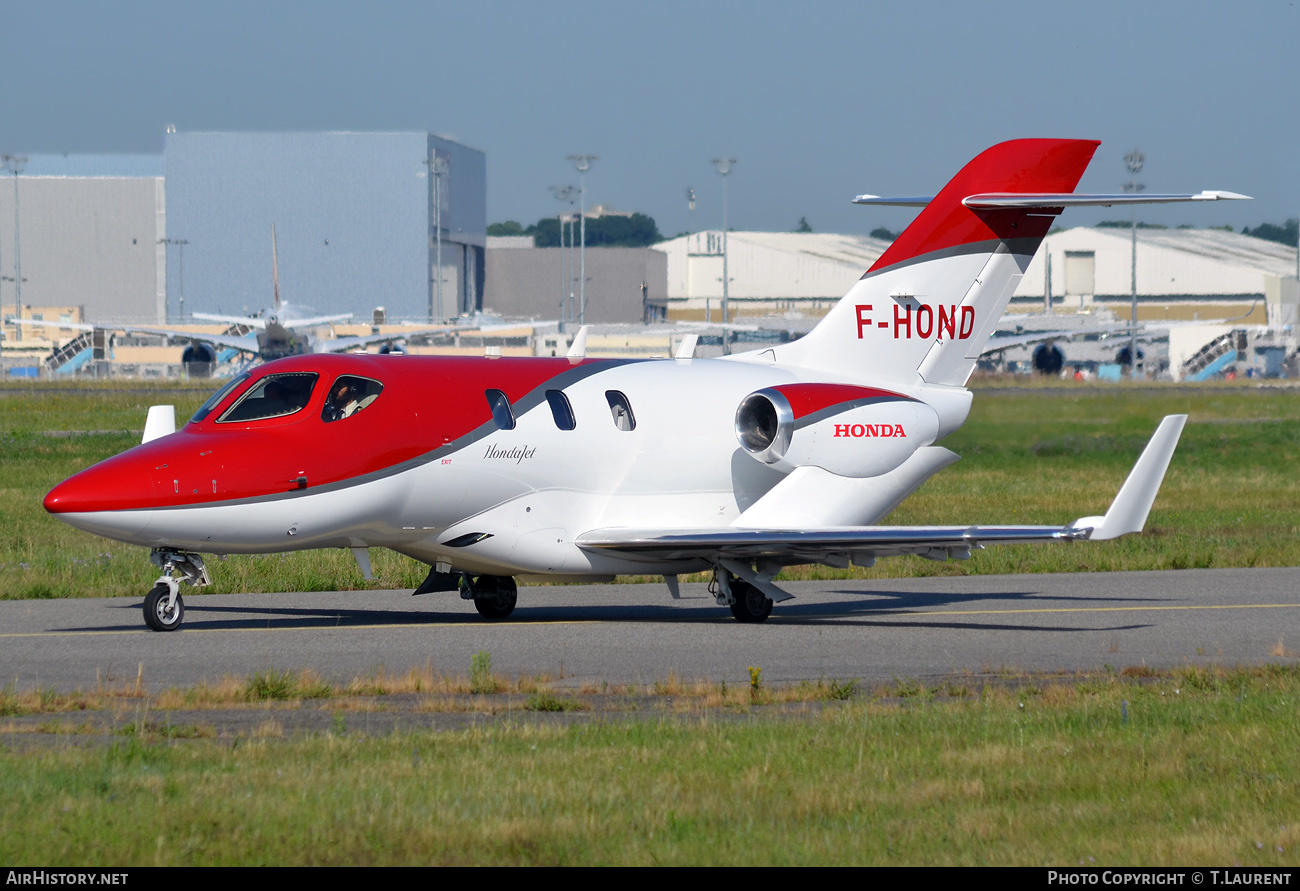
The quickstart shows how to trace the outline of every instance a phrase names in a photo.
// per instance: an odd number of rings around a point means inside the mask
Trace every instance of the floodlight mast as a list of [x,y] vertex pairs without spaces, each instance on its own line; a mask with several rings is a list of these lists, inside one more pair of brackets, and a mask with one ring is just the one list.
[[581,212],[580,221],[580,268],[579,295],[579,326],[585,324],[585,180],[585,174],[589,168],[592,161],[599,160],[598,156],[592,155],[569,155],[566,159],[574,162],[580,174]]
[[[16,317],[21,323],[21,285],[22,281],[19,227],[19,201],[18,178],[28,160],[25,156],[6,154],[0,156],[0,163],[13,173],[14,195],[14,276]],[[19,341],[22,337],[21,325],[16,328]]]
[[[157,244],[163,244],[165,253],[169,245],[177,245],[179,257],[178,259],[179,321],[183,323],[185,318],[184,307],[183,262],[183,247],[191,242],[186,239],[163,238],[158,240]],[[168,299],[167,310],[165,314],[166,320],[170,322],[170,300]]]
[[[728,304],[729,297],[728,248],[727,231],[728,227],[727,206],[727,178],[738,159],[734,158],[716,158],[711,161],[717,168],[723,182],[723,231],[722,236],[723,258],[722,285],[722,313],[724,326],[730,323]],[[730,354],[730,339],[728,330],[724,327],[723,335],[724,349],[724,354]]]
[[[1136,274],[1137,252],[1136,227],[1136,205],[1131,209],[1131,314],[1130,337],[1130,355],[1131,379],[1138,379],[1137,320],[1137,283]],[[1139,193],[1145,188],[1144,184],[1136,182],[1136,177],[1143,169],[1145,158],[1137,147],[1123,157],[1130,174],[1130,181],[1122,186],[1124,192]]]
[[[558,331],[563,335],[568,317],[566,310],[566,288],[570,295],[569,310],[571,310],[572,282],[572,271],[566,264],[568,256],[565,251],[565,236],[564,232],[566,223],[571,225],[570,214],[562,210],[557,216],[559,221],[561,290],[560,295]],[[571,206],[578,188],[572,185],[551,186],[550,190],[556,199]],[[569,243],[570,250],[572,245],[572,239],[570,234]]]

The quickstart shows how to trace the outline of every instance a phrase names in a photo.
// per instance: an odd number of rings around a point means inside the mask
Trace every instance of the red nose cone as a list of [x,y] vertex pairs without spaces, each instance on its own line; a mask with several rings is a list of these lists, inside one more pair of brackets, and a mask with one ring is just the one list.
[[58,485],[47,494],[43,502],[45,509],[54,514],[125,510],[148,507],[153,499],[153,486],[151,476],[138,462],[124,454],[100,463],[73,476]]

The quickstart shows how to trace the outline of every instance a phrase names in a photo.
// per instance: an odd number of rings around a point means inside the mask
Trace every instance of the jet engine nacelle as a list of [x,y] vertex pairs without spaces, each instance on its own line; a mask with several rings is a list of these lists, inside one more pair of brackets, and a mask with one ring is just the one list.
[[939,421],[936,411],[927,404],[905,396],[869,388],[829,384],[796,384],[762,389],[749,394],[740,402],[734,424],[741,447],[756,459],[786,473],[802,466],[817,466],[839,476],[864,478],[886,473],[903,464],[918,448],[930,445],[938,435]]

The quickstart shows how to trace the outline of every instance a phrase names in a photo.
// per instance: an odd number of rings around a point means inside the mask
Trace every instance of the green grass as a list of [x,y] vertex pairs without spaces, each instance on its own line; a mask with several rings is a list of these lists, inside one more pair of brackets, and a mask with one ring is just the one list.
[[[980,386],[966,426],[942,443],[964,458],[935,477],[888,518],[889,523],[1061,523],[1103,512],[1162,415],[1183,412],[1191,416],[1145,534],[1105,543],[991,548],[964,562],[937,563],[916,558],[886,559],[870,569],[791,568],[781,578],[881,578],[902,576],[1300,565],[1300,391],[1234,386],[1162,386],[1098,388],[1036,383],[1028,387]],[[208,388],[159,387],[158,393],[142,392],[142,383],[92,385],[8,385],[0,395],[0,552],[0,599],[139,595],[154,574],[143,550],[97,538],[49,518],[39,504],[46,491],[73,472],[137,444],[138,432],[51,437],[45,431],[139,430],[149,404],[173,401],[182,420],[208,396]],[[340,550],[232,558],[212,564],[212,593],[416,587],[428,569],[388,551],[373,551],[374,582],[364,582],[349,553]]]
[[74,745],[71,737],[19,752],[12,733],[0,738],[0,824],[17,829],[0,834],[0,862],[69,865],[675,864],[1214,865],[1279,868],[1293,865],[1300,840],[1300,724],[1295,720],[1300,670],[1269,667],[1249,670],[1190,670],[1163,676],[1094,678],[1085,683],[1040,682],[1022,688],[991,686],[951,698],[900,698],[892,687],[800,720],[710,711],[672,718],[561,723],[504,720],[459,731],[402,731],[380,736],[331,732],[285,738],[213,739],[211,732],[154,714],[138,720],[111,745]]

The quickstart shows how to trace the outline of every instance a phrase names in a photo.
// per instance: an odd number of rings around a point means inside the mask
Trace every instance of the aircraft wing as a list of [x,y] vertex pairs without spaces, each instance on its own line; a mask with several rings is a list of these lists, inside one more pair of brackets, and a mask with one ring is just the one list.
[[[596,529],[578,536],[575,543],[586,551],[613,552],[630,558],[645,557],[649,561],[693,559],[722,564],[744,579],[755,573],[747,564],[768,562],[785,565],[842,560],[848,556],[861,563],[882,556],[913,554],[939,560],[968,558],[970,551],[990,545],[1053,541],[1108,540],[1143,529],[1186,421],[1186,415],[1172,415],[1164,418],[1104,516],[1082,517],[1065,526],[990,525],[829,527],[817,529],[750,529],[735,527],[672,530]],[[763,581],[770,585],[770,573]]]
[[256,339],[249,337],[238,337],[229,335],[200,333],[146,326],[124,325],[106,325],[96,326],[91,324],[29,319],[18,320],[6,319],[5,323],[11,325],[34,325],[46,327],[92,331],[98,328],[110,331],[121,331],[131,333],[153,334],[185,339],[246,352],[254,355],[258,353],[258,345]]
[[328,340],[317,340],[313,346],[313,352],[320,353],[343,352],[376,343],[389,343],[423,335],[452,334],[469,331],[488,333],[503,330],[513,330],[528,327],[534,328],[551,323],[539,322],[527,322],[523,323],[505,323],[485,325],[474,324],[464,325],[446,325],[437,327],[413,328],[388,333],[341,337]]
[[258,329],[264,329],[266,324],[265,320],[257,317],[247,316],[229,316],[217,314],[196,312],[190,313],[190,317],[207,321],[215,321],[233,325],[238,324]]
[[353,314],[336,314],[298,319],[280,320],[280,324],[287,329],[293,329],[318,326],[351,320],[353,319]]

